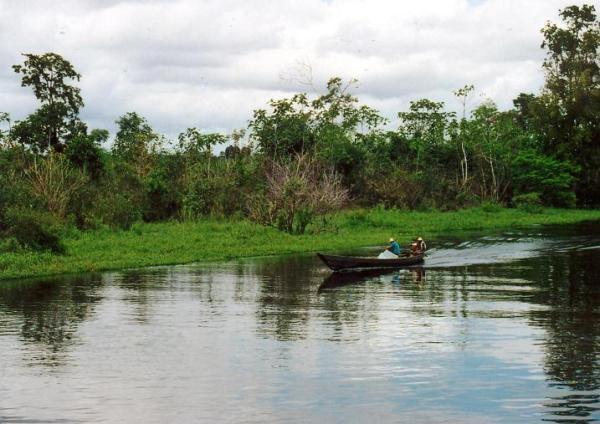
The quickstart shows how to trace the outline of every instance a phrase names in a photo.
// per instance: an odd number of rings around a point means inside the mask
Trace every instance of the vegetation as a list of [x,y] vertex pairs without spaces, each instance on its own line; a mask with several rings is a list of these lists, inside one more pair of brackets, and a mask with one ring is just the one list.
[[534,214],[527,210],[502,208],[494,204],[487,204],[482,207],[444,213],[389,210],[379,208],[354,210],[327,216],[325,220],[308,228],[305,235],[293,235],[244,220],[239,221],[208,219],[192,222],[137,223],[129,230],[114,231],[107,229],[77,232],[73,231],[63,237],[67,254],[59,255],[48,252],[36,252],[29,250],[8,252],[0,255],[0,279],[107,270],[157,265],[179,264],[200,261],[213,261],[256,256],[342,249],[372,245],[383,246],[392,234],[404,245],[418,235],[430,239],[460,232],[487,232],[526,226],[534,224],[562,224],[600,218],[600,210],[567,210],[547,209]]
[[[546,83],[540,94],[519,94],[512,110],[500,111],[491,99],[484,100],[468,114],[466,105],[476,89],[469,84],[453,92],[464,108],[458,114],[447,110],[444,103],[429,99],[417,99],[392,123],[350,93],[354,83],[332,77],[322,95],[295,94],[289,98],[271,100],[267,108],[255,110],[247,128],[225,135],[204,132],[196,128],[187,128],[173,141],[156,132],[143,116],[131,111],[116,119],[118,129],[113,139],[106,129],[89,129],[78,117],[84,102],[76,85],[81,77],[70,62],[54,53],[24,55],[24,62],[13,67],[39,102],[39,109],[14,124],[7,112],[0,113],[0,248],[5,252],[0,263],[4,275],[28,275],[40,272],[72,271],[225,257],[221,249],[235,246],[212,239],[215,228],[228,228],[232,239],[253,241],[247,253],[259,254],[295,250],[341,246],[336,228],[349,240],[374,242],[393,231],[395,220],[388,221],[392,227],[363,236],[344,233],[363,212],[330,219],[331,213],[342,209],[371,208],[452,211],[484,204],[490,210],[500,209],[498,205],[514,207],[519,210],[505,213],[531,223],[557,215],[534,215],[546,207],[596,207],[600,202],[600,25],[593,5],[570,6],[561,11],[562,24],[549,23],[542,29]],[[469,218],[468,211],[437,219]],[[193,237],[205,237],[211,243],[195,242]],[[139,242],[150,233],[156,240]],[[220,145],[222,150],[217,156],[214,149]],[[580,217],[575,211],[567,217]]]

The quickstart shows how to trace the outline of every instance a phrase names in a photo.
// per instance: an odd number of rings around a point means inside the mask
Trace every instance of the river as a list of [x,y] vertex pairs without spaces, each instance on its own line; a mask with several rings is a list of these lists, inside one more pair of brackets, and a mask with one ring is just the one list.
[[457,235],[433,242],[424,267],[376,274],[334,276],[312,255],[249,259],[224,263],[165,267],[0,284],[0,422],[19,423],[108,422],[112,423],[263,422],[389,422],[440,423],[593,422],[600,418],[600,224],[582,224],[476,236]]

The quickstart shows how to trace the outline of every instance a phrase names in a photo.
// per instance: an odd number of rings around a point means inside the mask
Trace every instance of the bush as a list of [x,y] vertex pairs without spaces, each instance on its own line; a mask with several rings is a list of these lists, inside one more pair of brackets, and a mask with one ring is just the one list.
[[13,253],[21,251],[23,248],[19,242],[15,237],[7,237],[6,239],[0,240],[0,253]]
[[365,225],[369,222],[369,214],[367,210],[363,209],[359,209],[353,211],[346,214],[346,225],[350,227],[361,227]]
[[457,194],[455,198],[456,202],[456,208],[463,207],[472,207],[480,204],[481,200],[476,194],[466,191],[462,191]]
[[526,212],[533,213],[539,213],[543,211],[542,202],[540,194],[536,192],[530,192],[532,193],[521,194],[513,197],[512,201],[515,207]]
[[27,181],[34,196],[55,216],[60,219],[64,219],[68,211],[68,207],[76,193],[87,184],[87,177],[80,171],[74,168],[64,156],[54,153],[45,157],[37,158],[33,163],[25,172],[27,177]]
[[4,243],[15,244],[14,242],[6,241],[12,239],[16,240],[16,245],[33,250],[43,251],[48,250],[54,253],[64,253],[65,249],[59,238],[58,233],[60,229],[60,224],[51,214],[47,213],[24,209],[11,209],[6,212],[5,217],[7,228],[4,233],[7,239]]
[[501,211],[504,208],[499,203],[492,201],[485,201],[481,203],[480,208],[483,211],[489,213],[493,213]]
[[576,180],[575,176],[580,168],[567,161],[562,161],[549,156],[545,156],[532,150],[523,150],[515,159],[513,163],[513,168],[515,187],[515,191],[519,193],[539,193],[539,197],[542,203],[549,206],[566,207],[574,207],[576,199],[572,189]]
[[240,155],[234,159],[228,159],[224,157],[200,160],[189,165],[186,170],[184,178],[181,214],[185,220],[195,220],[203,216],[231,216],[236,214],[240,215],[245,212],[245,204],[244,199],[251,195],[255,196],[257,192],[261,191],[263,181],[260,173],[259,162]]
[[267,185],[265,194],[252,196],[249,200],[249,218],[258,223],[277,226],[281,230],[291,233],[302,234],[315,218],[339,209],[348,201],[348,191],[343,188],[338,174],[321,166],[311,157],[307,155],[299,155],[294,161],[287,163],[271,162],[266,172]]
[[394,168],[386,174],[373,175],[368,178],[367,185],[367,189],[374,197],[373,202],[381,203],[387,208],[403,208],[416,209],[423,201],[425,192],[422,175],[418,174],[417,175],[411,174],[400,168]]
[[98,210],[101,221],[105,224],[111,227],[126,230],[130,229],[133,224],[142,219],[142,214],[140,210],[133,206],[133,203],[127,194],[115,193],[113,195],[103,198],[98,204]]

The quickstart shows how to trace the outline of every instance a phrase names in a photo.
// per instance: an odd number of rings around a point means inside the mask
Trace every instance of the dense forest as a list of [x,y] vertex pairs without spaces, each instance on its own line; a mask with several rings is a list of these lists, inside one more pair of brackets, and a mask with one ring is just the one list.
[[225,135],[188,128],[173,141],[156,132],[145,118],[132,110],[116,120],[118,130],[112,137],[107,130],[88,128],[78,115],[84,103],[77,84],[81,76],[68,60],[55,53],[25,54],[23,62],[13,66],[24,87],[32,89],[40,107],[22,120],[12,122],[9,112],[0,113],[0,250],[46,249],[61,252],[61,232],[106,227],[128,229],[135,221],[198,220],[208,216],[245,218],[292,233],[302,233],[317,225],[320,217],[344,207],[375,205],[388,208],[452,210],[490,202],[533,211],[543,206],[570,207],[597,207],[600,203],[600,24],[593,5],[569,6],[560,12],[561,23],[547,23],[543,30],[545,84],[539,93],[519,93],[511,110],[499,110],[493,100],[485,100],[468,112],[466,107],[476,89],[468,84],[453,93],[464,107],[457,113],[449,111],[441,101],[417,99],[391,123],[373,108],[363,104],[350,92],[354,82],[332,77],[321,95],[296,94],[288,98],[272,100],[264,109],[255,110],[246,128]]

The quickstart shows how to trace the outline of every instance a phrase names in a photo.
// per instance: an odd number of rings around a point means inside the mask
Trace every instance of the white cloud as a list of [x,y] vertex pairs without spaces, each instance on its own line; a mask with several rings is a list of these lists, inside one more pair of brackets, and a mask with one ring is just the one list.
[[82,75],[81,86],[86,105],[81,116],[92,126],[114,129],[114,120],[122,114],[133,109],[146,116],[157,130],[172,136],[189,126],[198,126],[208,130],[230,130],[244,126],[255,108],[264,107],[269,99],[310,88],[286,77],[295,74],[298,62],[310,65],[314,85],[320,89],[332,75],[360,79],[356,94],[392,119],[413,99],[428,97],[448,102],[450,107],[457,107],[450,91],[471,82],[480,91],[491,97],[502,107],[508,107],[519,91],[536,92],[544,81],[540,68],[543,57],[540,29],[547,20],[557,21],[558,10],[572,3],[568,0],[471,0],[422,0],[416,1],[372,0],[295,1],[239,0],[111,1],[101,0],[48,2],[41,0],[0,0],[0,110],[11,112],[16,120],[35,109],[35,102],[29,89],[20,87],[18,76],[12,72],[11,65],[22,61],[20,53],[55,51],[71,61]]

